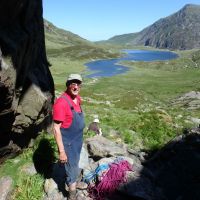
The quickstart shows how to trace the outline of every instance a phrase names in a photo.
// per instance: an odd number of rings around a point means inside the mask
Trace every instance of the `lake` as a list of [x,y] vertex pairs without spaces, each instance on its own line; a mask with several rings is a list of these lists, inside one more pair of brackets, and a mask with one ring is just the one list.
[[175,59],[179,56],[178,55],[172,52],[168,51],[161,51],[143,50],[123,50],[123,52],[127,53],[124,57],[115,59],[109,59],[93,61],[85,64],[86,65],[88,70],[93,73],[86,76],[86,77],[90,78],[101,77],[108,77],[123,73],[124,73],[129,70],[129,68],[125,66],[117,64],[121,61],[125,60],[134,61],[143,61],[147,62],[154,61],[158,61]]

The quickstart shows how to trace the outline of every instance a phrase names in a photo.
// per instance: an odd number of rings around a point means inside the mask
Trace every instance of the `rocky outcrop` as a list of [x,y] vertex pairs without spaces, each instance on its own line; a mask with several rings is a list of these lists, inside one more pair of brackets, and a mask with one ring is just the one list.
[[[200,134],[200,128],[193,128],[184,132],[183,135],[180,135],[175,138],[158,151],[153,153],[150,152],[146,153],[145,160],[141,160],[139,154],[143,152],[132,152],[125,147],[121,147],[121,152],[123,152],[120,156],[116,156],[118,153],[120,148],[118,144],[109,141],[101,136],[96,136],[85,141],[86,147],[89,154],[89,164],[83,168],[83,177],[87,177],[95,172],[98,174],[100,170],[95,170],[100,166],[102,166],[107,163],[113,163],[115,159],[123,158],[129,162],[133,166],[133,170],[126,172],[127,182],[120,185],[116,191],[110,196],[106,198],[110,200],[127,199],[153,200],[192,199],[199,199],[200,192],[199,189],[199,180],[200,174],[199,170],[200,164],[199,148]],[[45,192],[49,198],[44,199],[49,199],[53,193],[54,195],[60,195],[59,191],[63,191],[65,187],[58,187],[58,183],[63,184],[65,183],[60,180],[58,182],[58,176],[63,177],[64,181],[64,172],[59,165],[55,165],[54,172],[57,172],[57,177],[53,176],[53,178],[46,180]],[[88,191],[79,191],[79,196],[83,196],[80,199],[90,200],[90,190]],[[102,152],[109,150],[110,154],[100,154],[99,148],[96,149],[97,146],[102,147]],[[86,160],[85,156],[82,160]],[[107,172],[104,171],[104,176]],[[60,197],[57,199],[64,199]],[[96,160],[98,156],[99,160]],[[94,182],[89,182],[90,184]]]
[[199,154],[200,144],[200,128],[194,128],[189,130],[185,130],[184,134],[176,137],[162,149],[155,154],[151,159],[147,160],[144,166],[152,173],[152,178],[154,185],[154,200],[160,200],[165,199],[169,200],[174,199],[184,199],[182,200],[191,199],[199,199],[200,193],[199,189],[200,183],[199,179],[200,175],[200,170],[199,172],[200,164],[200,158]]
[[50,121],[50,113],[54,95],[54,85],[52,77],[49,70],[49,64],[47,60],[45,46],[42,10],[42,0],[37,1],[31,0],[18,0],[8,1],[2,0],[0,3],[0,147],[3,147],[9,144],[11,140],[20,147],[23,147],[27,145],[31,137],[35,137],[38,131],[42,128],[47,127]]
[[103,43],[107,43],[136,46],[149,46],[157,48],[174,50],[176,49],[183,50],[197,48],[197,50],[200,46],[200,5],[186,4],[182,9],[175,13],[167,17],[160,19],[151,25],[139,32],[120,35],[113,37],[106,41],[101,42]]
[[172,101],[172,105],[183,107],[188,110],[195,110],[200,108],[200,92],[196,91],[191,91],[189,92],[184,94],[178,97]]
[[[132,151],[123,145],[121,145],[121,150],[122,154],[118,156],[120,145],[116,143],[112,142],[101,136],[97,136],[85,140],[84,148],[82,150],[80,164],[84,179],[89,185],[91,187],[103,180],[102,178],[109,172],[105,165],[109,165],[116,161],[122,159],[128,161],[132,167],[132,169],[126,170],[126,183],[122,182],[113,193],[105,198],[109,200],[118,200],[122,199],[131,200],[167,200],[178,199],[182,200],[195,199],[199,199],[200,193],[199,187],[200,183],[199,179],[200,175],[200,158],[199,154],[200,144],[200,128],[195,128],[191,129],[185,130],[183,134],[176,137],[161,149],[155,152],[146,152],[143,159],[140,154],[145,152],[137,151]],[[43,169],[38,169],[36,163],[26,164],[20,168],[24,175],[25,174],[31,176],[37,173],[44,175],[44,170],[49,173],[45,180],[43,200],[49,200],[53,199],[62,200],[67,199],[67,192],[65,189],[65,174],[64,165],[43,157],[44,150],[36,149],[36,153],[41,162],[39,163]],[[8,199],[10,191],[12,190],[12,184],[13,180],[9,177],[4,176],[0,180],[1,185],[5,186],[0,189],[2,192],[0,199]],[[90,200],[96,198],[91,198],[90,190],[82,190],[78,189],[78,196],[77,200]],[[46,165],[49,160],[53,170],[51,171]],[[106,153],[100,153],[100,149],[96,150],[95,147],[98,142],[98,147],[102,147],[101,151]],[[116,180],[117,172],[110,181]],[[110,153],[107,155],[108,148]],[[101,190],[102,193],[107,191]],[[90,178],[94,176],[94,180]],[[44,148],[44,141],[42,145]]]
[[103,137],[100,137],[96,136],[91,138],[90,138],[86,140],[88,150],[91,156],[99,158],[114,156],[119,156],[126,155],[126,148],[122,145],[117,145],[113,142]]
[[199,26],[200,16],[200,5],[195,5],[189,4],[185,6],[179,11],[174,14],[167,17],[159,20],[150,26],[146,28],[140,32],[140,36],[138,37],[136,42],[137,44],[141,44],[145,46],[152,46],[157,48],[178,49],[182,50],[195,48],[199,48],[200,46],[200,36],[199,32],[200,30]]

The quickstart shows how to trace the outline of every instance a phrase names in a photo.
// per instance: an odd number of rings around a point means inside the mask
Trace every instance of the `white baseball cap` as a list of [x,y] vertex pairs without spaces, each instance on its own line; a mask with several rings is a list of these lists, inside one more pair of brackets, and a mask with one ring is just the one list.
[[77,80],[81,82],[82,82],[82,78],[80,74],[70,74],[67,79],[67,82],[73,80]]
[[97,118],[96,118],[92,121],[98,123],[99,123],[99,119]]

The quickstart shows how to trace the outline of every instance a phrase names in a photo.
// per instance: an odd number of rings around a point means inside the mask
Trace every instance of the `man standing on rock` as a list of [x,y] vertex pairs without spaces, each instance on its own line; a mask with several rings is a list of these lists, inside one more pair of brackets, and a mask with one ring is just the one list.
[[55,138],[58,148],[59,154],[59,158],[60,162],[64,164],[66,173],[66,187],[68,187],[69,193],[69,199],[71,200],[76,199],[76,188],[85,189],[86,185],[83,185],[83,183],[77,183],[77,179],[80,173],[79,165],[80,154],[82,146],[83,140],[83,130],[85,125],[83,113],[80,105],[81,101],[79,94],[81,87],[82,81],[82,77],[78,74],[70,74],[66,81],[66,85],[67,89],[56,101],[53,108],[53,114],[54,126],[53,124]]

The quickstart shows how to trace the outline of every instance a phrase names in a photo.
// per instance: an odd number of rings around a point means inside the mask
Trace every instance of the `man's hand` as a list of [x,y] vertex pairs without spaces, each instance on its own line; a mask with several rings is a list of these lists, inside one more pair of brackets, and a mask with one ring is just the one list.
[[59,153],[59,159],[61,163],[66,163],[67,161],[67,156],[65,152],[66,151],[63,151]]

